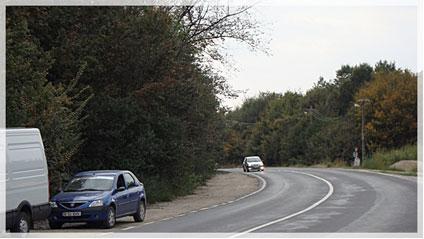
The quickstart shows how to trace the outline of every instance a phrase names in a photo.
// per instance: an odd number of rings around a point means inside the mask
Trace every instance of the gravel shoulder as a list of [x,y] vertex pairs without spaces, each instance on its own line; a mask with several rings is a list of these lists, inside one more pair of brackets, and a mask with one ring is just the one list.
[[[255,191],[259,188],[260,184],[259,180],[257,178],[245,174],[224,172],[219,171],[217,174],[207,181],[206,185],[198,187],[193,194],[177,198],[169,202],[162,202],[149,205],[147,209],[145,223],[154,222],[164,219],[169,218],[199,210],[222,203],[234,200]],[[90,231],[98,231],[94,228],[90,228],[81,224],[68,224],[70,223],[64,225],[64,229],[58,230],[49,230],[53,232],[64,232],[72,230],[88,229]],[[130,222],[132,227],[135,223],[132,217],[125,217],[123,218],[117,219],[117,223],[114,229],[128,226]],[[48,227],[46,222],[37,222],[34,231],[41,230],[48,230]]]
[[146,216],[146,222],[155,221],[170,217],[172,217],[211,206],[226,202],[231,201],[255,191],[259,188],[259,183],[258,179],[244,174],[235,173],[219,172],[219,173],[209,180],[208,180],[206,185],[200,187],[195,190],[194,194],[178,198],[170,202],[162,202],[149,205]]

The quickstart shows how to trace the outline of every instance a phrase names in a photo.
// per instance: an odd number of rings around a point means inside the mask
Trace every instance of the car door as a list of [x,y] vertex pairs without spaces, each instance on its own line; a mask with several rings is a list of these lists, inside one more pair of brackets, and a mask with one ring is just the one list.
[[123,187],[126,189],[122,191],[117,191],[115,195],[116,207],[116,215],[118,216],[123,215],[127,213],[129,209],[129,198],[128,189],[127,189],[123,174],[120,174],[117,179],[116,185],[116,189]]
[[124,173],[124,177],[126,185],[127,185],[129,198],[128,199],[129,203],[128,204],[128,212],[131,213],[136,212],[138,208],[139,200],[139,194],[138,185],[133,177],[128,173]]

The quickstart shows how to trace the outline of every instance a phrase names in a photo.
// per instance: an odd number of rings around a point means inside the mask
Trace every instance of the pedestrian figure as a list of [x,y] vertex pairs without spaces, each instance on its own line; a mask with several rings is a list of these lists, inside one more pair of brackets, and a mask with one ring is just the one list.
[[355,151],[353,153],[354,162],[353,165],[355,167],[359,167],[360,165],[360,160],[358,151],[358,147],[355,147]]

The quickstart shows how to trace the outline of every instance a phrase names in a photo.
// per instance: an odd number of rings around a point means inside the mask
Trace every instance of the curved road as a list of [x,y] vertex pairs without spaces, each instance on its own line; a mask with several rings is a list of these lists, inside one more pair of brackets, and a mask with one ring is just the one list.
[[[269,168],[263,173],[252,173],[264,179],[264,188],[260,192],[232,203],[170,219],[149,224],[140,224],[124,232],[201,232],[240,233],[235,236],[249,232],[258,233],[270,232],[274,233],[313,232],[357,232],[361,233],[374,232],[386,233],[391,232],[417,232],[417,177],[411,177],[393,176],[361,171],[337,169],[281,168]],[[241,169],[231,169],[232,172],[241,172]]]

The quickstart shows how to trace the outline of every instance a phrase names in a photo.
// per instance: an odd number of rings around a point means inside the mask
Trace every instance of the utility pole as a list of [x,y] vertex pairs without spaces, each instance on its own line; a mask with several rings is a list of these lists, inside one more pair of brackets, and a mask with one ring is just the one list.
[[362,160],[361,161],[361,165],[362,165],[365,158],[365,136],[364,127],[365,121],[364,108],[365,104],[370,102],[370,100],[368,99],[359,99],[358,102],[360,104],[355,104],[356,107],[360,106],[361,108],[361,156]]

